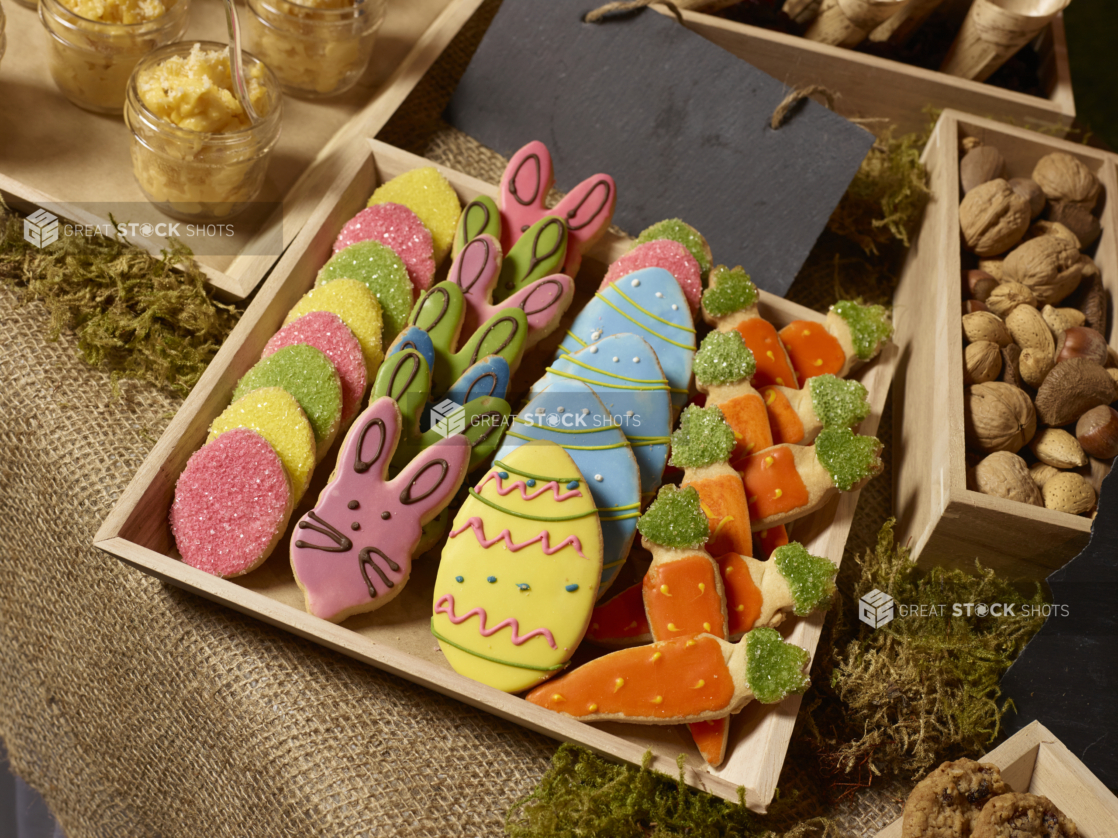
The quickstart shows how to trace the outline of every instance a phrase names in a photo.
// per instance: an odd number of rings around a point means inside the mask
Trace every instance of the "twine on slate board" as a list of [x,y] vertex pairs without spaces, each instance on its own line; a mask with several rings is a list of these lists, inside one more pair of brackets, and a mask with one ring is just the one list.
[[[0,526],[0,673],[0,731],[15,771],[44,794],[69,838],[196,838],[200,835],[305,836],[500,836],[507,810],[539,782],[557,745],[550,739],[160,582],[89,546],[94,533],[182,401],[144,382],[125,382],[121,398],[112,398],[109,373],[91,369],[77,357],[75,336],[67,331],[54,343],[47,338],[48,314],[38,303],[20,307],[14,292],[0,291],[0,491],[4,509]],[[506,160],[442,122],[441,113],[500,3],[486,0],[381,134],[380,139],[491,183],[498,182]],[[898,815],[903,788],[889,782],[855,793],[827,811],[850,835],[867,838]],[[846,557],[871,545],[890,508],[891,470],[863,489]],[[780,776],[781,791],[822,799],[815,759],[792,751]],[[820,311],[834,301],[833,283],[816,281],[795,283],[789,297]],[[879,433],[890,452],[891,422],[888,410]]]

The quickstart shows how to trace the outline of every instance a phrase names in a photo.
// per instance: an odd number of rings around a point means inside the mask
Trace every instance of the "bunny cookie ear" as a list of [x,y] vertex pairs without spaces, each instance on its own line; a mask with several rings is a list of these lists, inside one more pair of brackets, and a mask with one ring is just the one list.
[[339,457],[340,467],[358,474],[370,474],[375,479],[384,480],[400,435],[400,412],[395,401],[390,398],[378,398],[360,415],[348,434]]
[[391,492],[397,494],[400,505],[423,524],[437,515],[446,505],[458,490],[467,472],[472,447],[464,435],[457,434],[442,439],[419,454],[385,487]]
[[531,282],[560,271],[565,262],[568,249],[568,232],[564,218],[548,214],[532,225],[512,248],[506,251],[494,296],[495,301],[500,302]]
[[517,241],[539,218],[544,209],[546,197],[554,182],[552,159],[548,150],[542,142],[534,141],[524,146],[514,154],[504,172],[500,183],[499,202],[502,224],[501,242],[504,250],[507,254]]
[[373,394],[374,399],[388,398],[396,403],[401,419],[402,434],[407,440],[419,434],[422,412],[427,402],[430,389],[430,370],[422,354],[414,349],[407,349],[389,357],[381,367],[374,383]]
[[446,393],[446,398],[450,399],[463,406],[475,398],[489,397],[504,398],[507,393],[510,376],[510,368],[506,359],[497,355],[491,355],[470,366]]
[[470,336],[492,313],[492,296],[501,271],[503,256],[499,242],[491,236],[483,234],[478,236],[463,247],[456,257],[451,267],[448,279],[460,287],[464,295],[465,311],[461,335]]
[[500,243],[502,227],[500,213],[496,203],[492,198],[482,195],[469,202],[463,210],[458,223],[453,248],[454,257],[471,241],[481,235],[489,235]]
[[577,276],[582,256],[604,233],[610,225],[616,204],[616,186],[613,178],[605,174],[597,174],[579,183],[551,212],[566,220],[569,235],[564,270],[571,277]]
[[524,351],[529,350],[554,331],[558,326],[563,315],[572,303],[574,294],[574,282],[571,277],[563,274],[553,274],[523,287],[500,304],[500,309],[519,308],[525,312],[529,329]]
[[526,313],[518,308],[511,308],[495,315],[479,328],[459,352],[449,358],[447,368],[436,368],[434,378],[434,388],[436,392],[444,392],[474,364],[488,355],[499,355],[509,364],[510,374],[515,372],[522,358],[528,331],[528,323]]
[[427,363],[429,368],[433,367],[435,362],[435,352],[433,343],[428,333],[416,326],[410,326],[399,334],[385,353],[387,358],[409,349],[419,352]]
[[465,305],[462,289],[452,281],[444,281],[431,288],[421,296],[412,310],[408,325],[417,326],[427,332],[435,346],[448,352],[453,352],[457,344],[461,330]]

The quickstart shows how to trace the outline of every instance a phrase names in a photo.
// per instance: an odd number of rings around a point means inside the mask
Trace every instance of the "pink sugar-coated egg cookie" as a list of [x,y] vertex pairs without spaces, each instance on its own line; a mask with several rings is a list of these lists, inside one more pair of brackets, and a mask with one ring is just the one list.
[[693,313],[699,310],[702,292],[701,270],[697,261],[684,245],[670,239],[661,239],[639,245],[610,265],[600,287],[602,289],[628,275],[644,268],[657,267],[667,270],[678,282]]
[[240,576],[256,568],[267,558],[286,529],[293,506],[293,493],[282,462],[270,445],[258,434],[246,428],[236,428],[220,435],[192,455],[177,482],[170,514],[170,523],[177,547],[185,563],[208,573],[225,578]]
[[333,363],[341,382],[343,406],[341,423],[343,427],[348,426],[360,410],[367,383],[367,371],[360,343],[340,317],[331,312],[317,311],[305,315],[280,329],[267,343],[260,357],[265,358],[288,346],[302,344],[311,346],[322,352]]
[[354,243],[371,240],[379,241],[394,250],[403,262],[416,292],[420,292],[430,287],[435,272],[434,249],[432,234],[409,208],[397,203],[384,203],[365,208],[346,224],[334,244],[334,254]]

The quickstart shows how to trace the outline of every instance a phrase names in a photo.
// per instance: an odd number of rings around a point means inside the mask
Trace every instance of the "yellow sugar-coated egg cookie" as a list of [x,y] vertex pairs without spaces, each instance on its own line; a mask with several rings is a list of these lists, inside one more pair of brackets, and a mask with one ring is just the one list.
[[411,210],[431,233],[434,246],[434,256],[436,264],[440,264],[450,251],[461,211],[461,203],[451,184],[433,167],[422,167],[399,175],[376,189],[368,202],[368,206],[386,203],[400,204]]
[[278,387],[268,387],[251,392],[231,404],[213,421],[207,443],[233,428],[248,428],[262,436],[275,450],[284,466],[293,489],[294,505],[298,503],[308,487],[316,460],[316,445],[312,426],[293,395]]
[[367,380],[373,380],[383,360],[382,331],[383,320],[381,306],[376,298],[364,283],[353,279],[339,279],[312,289],[300,299],[288,314],[284,322],[285,326],[307,313],[318,311],[326,311],[336,314],[354,334],[360,344],[367,368]]

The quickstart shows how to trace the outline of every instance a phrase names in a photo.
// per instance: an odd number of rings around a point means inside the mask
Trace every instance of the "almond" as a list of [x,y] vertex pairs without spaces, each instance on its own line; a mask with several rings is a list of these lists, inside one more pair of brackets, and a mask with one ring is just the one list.
[[1047,480],[1041,490],[1045,508],[1077,515],[1089,513],[1095,506],[1095,492],[1085,477],[1073,472],[1062,472]]
[[1030,348],[1022,350],[1018,364],[1018,373],[1024,382],[1035,389],[1040,387],[1044,380],[1051,371],[1055,364],[1052,355],[1042,350]]
[[964,334],[969,342],[986,341],[993,342],[1000,347],[1005,346],[1013,341],[1002,319],[987,311],[974,313],[965,315],[962,319]]
[[1033,349],[1045,354],[1050,358],[1054,357],[1055,347],[1053,335],[1038,310],[1029,306],[1022,305],[1013,309],[1008,315],[1005,320],[1006,327],[1015,342],[1024,350]]
[[1051,331],[1055,335],[1076,326],[1082,326],[1085,321],[1085,315],[1077,309],[1071,308],[1055,308],[1050,305],[1045,305],[1041,311],[1042,316]]
[[1029,472],[1030,476],[1038,488],[1042,489],[1045,483],[1061,471],[1047,464],[1038,462],[1029,467]]
[[1039,431],[1028,445],[1040,462],[1059,469],[1072,469],[1086,465],[1088,461],[1086,453],[1075,437],[1066,431],[1058,428],[1046,428]]

